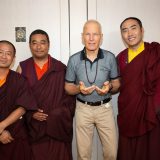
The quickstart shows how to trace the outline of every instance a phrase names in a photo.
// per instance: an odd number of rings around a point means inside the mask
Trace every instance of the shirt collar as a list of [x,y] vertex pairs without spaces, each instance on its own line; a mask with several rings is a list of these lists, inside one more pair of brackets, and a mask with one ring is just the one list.
[[[80,60],[84,60],[87,59],[86,54],[85,46],[84,48],[81,52],[80,58],[82,59]],[[101,48],[99,48],[97,58],[95,59],[103,59],[104,57],[103,52]]]

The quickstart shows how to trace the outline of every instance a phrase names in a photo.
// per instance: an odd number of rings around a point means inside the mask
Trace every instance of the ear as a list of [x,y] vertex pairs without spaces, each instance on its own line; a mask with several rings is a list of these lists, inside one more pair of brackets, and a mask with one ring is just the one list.
[[144,28],[142,26],[141,30],[143,35],[144,35]]
[[12,62],[9,68],[12,69],[14,67],[15,63],[16,56],[14,55]]
[[82,44],[85,45],[84,42],[84,36],[82,32],[81,35]]
[[103,34],[101,34],[100,47],[102,45],[103,41]]

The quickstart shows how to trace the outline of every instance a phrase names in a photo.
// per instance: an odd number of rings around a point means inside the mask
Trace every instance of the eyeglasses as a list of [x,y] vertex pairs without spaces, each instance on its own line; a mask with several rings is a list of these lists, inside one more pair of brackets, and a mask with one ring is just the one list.
[[0,50],[0,57],[5,56],[9,56],[9,57],[13,56],[13,53],[10,51],[6,51]]

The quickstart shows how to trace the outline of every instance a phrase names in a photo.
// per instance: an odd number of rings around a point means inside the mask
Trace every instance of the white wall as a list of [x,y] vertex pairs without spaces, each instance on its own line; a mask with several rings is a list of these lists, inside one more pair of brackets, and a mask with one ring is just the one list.
[[121,38],[119,30],[119,26],[122,21],[126,18],[132,16],[133,16],[137,17],[141,19],[145,30],[145,35],[144,40],[151,42],[152,41],[156,41],[160,42],[160,31],[159,33],[160,23],[159,19],[160,13],[160,1],[158,0],[119,0],[121,1],[113,0],[97,0],[97,19],[101,22],[103,26],[104,36],[104,42],[102,46],[103,47],[107,49],[111,50],[116,54],[124,48],[124,46],[121,40]]
[[[50,52],[51,55],[56,58],[67,64],[69,56],[82,49],[81,37],[82,29],[83,25],[87,19],[96,19],[102,24],[102,28],[104,35],[103,41],[102,48],[112,51],[116,55],[124,48],[124,44],[122,42],[119,29],[120,24],[126,17],[133,16],[139,17],[142,21],[145,31],[144,40],[149,42],[154,41],[160,42],[160,19],[159,21],[160,13],[160,0],[120,0],[122,1],[114,0],[4,0],[0,2],[0,19],[1,23],[0,28],[0,40],[5,39],[10,41],[14,43],[17,49],[16,62],[13,69],[15,69],[19,62],[31,56],[31,54],[28,45],[28,38],[31,32],[36,29],[42,29],[48,32],[51,41]],[[27,42],[15,42],[15,27],[26,27]],[[92,160],[102,160],[101,146],[99,140],[95,135],[94,140],[93,151],[93,155]],[[76,146],[75,138],[74,136],[73,145],[73,156],[74,160],[76,160]],[[116,117],[117,111],[117,94],[113,98],[114,108]]]
[[[42,29],[49,33],[51,44],[50,51],[53,56],[58,59],[61,59],[60,49],[61,31],[60,25],[61,23],[61,13],[60,11],[61,1],[57,0],[7,0],[3,1],[1,0],[0,3],[0,18],[1,22],[0,29],[0,39],[6,39],[11,41],[15,44],[17,51],[16,59],[16,63],[14,67],[14,70],[17,66],[18,62],[25,59],[30,56],[31,56],[30,51],[28,47],[28,38],[31,32],[36,29]],[[15,42],[15,27],[26,27],[27,42]],[[69,36],[67,35],[64,37],[66,38]]]
[[[0,31],[0,39],[7,39],[13,42],[17,49],[17,56],[16,63],[14,69],[17,67],[18,62],[30,56],[30,52],[28,46],[28,37],[32,31],[39,28],[47,31],[49,35],[51,40],[51,44],[50,53],[56,58],[62,61],[66,64],[70,55],[79,50],[83,47],[81,43],[81,37],[82,27],[84,23],[87,19],[93,18],[98,20],[101,22],[104,35],[104,40],[102,46],[104,48],[112,51],[116,54],[124,48],[121,38],[119,30],[119,25],[123,19],[129,16],[135,16],[139,17],[142,21],[145,29],[145,35],[144,39],[149,42],[154,40],[160,42],[160,31],[159,33],[160,23],[159,19],[160,13],[160,0],[123,0],[119,1],[115,0],[19,0],[6,0],[4,1],[0,1],[0,16],[1,20]],[[27,33],[27,42],[15,42],[15,27],[22,27],[26,27]]]

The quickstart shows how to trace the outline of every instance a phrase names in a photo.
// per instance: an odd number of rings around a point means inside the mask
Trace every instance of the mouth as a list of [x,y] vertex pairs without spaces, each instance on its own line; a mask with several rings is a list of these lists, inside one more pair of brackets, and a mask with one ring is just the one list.
[[129,37],[128,40],[130,42],[134,41],[136,38],[137,37]]
[[37,54],[39,54],[43,53],[43,51],[36,51]]
[[1,64],[6,64],[8,62],[6,61],[0,61]]
[[90,45],[95,45],[95,43],[87,43]]

